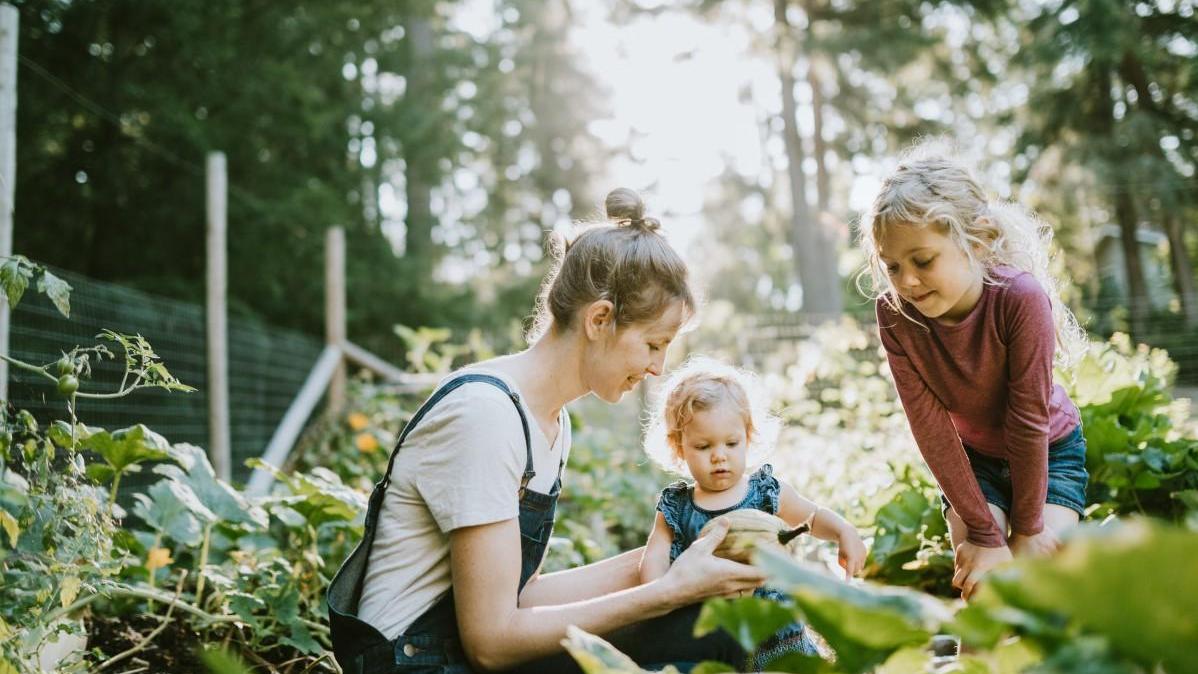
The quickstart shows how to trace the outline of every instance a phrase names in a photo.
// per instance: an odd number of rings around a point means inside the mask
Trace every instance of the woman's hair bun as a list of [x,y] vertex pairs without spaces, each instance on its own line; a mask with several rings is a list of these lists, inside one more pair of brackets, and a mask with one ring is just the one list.
[[619,226],[629,226],[651,231],[655,231],[660,228],[660,222],[655,218],[644,216],[645,203],[638,193],[632,189],[620,187],[613,190],[608,194],[605,200],[605,211],[608,219],[615,222]]

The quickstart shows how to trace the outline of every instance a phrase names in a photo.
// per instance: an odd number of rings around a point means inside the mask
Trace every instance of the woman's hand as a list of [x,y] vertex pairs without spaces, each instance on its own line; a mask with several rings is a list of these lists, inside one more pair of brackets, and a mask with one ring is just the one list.
[[676,559],[662,580],[669,589],[669,598],[676,609],[714,596],[733,597],[751,594],[753,590],[764,585],[766,575],[755,567],[714,556],[713,552],[727,533],[729,526],[726,521],[718,521],[711,531],[698,539]]
[[1046,526],[1039,533],[1030,535],[1012,534],[1008,540],[1012,554],[1020,556],[1045,556],[1055,553],[1062,543],[1053,530]]
[[838,536],[839,549],[838,558],[839,565],[845,570],[846,581],[861,573],[864,567],[867,554],[867,549],[855,528],[847,525]]
[[1006,546],[991,548],[979,546],[966,541],[958,545],[955,552],[955,563],[956,569],[951,585],[961,590],[963,598],[967,600],[972,596],[977,584],[988,571],[998,565],[1011,560],[1012,556],[1011,550]]

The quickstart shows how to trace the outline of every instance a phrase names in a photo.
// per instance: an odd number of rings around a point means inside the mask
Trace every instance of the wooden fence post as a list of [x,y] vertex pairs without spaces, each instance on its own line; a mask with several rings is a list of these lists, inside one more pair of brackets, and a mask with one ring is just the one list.
[[228,375],[226,234],[227,230],[227,167],[225,155],[219,151],[208,154],[206,165],[207,214],[207,298],[206,305],[209,442],[209,455],[218,478],[231,482],[231,443]]
[[[6,3],[0,3],[0,257],[12,256],[12,219],[14,207],[16,172],[16,140],[17,66],[19,13],[15,7]],[[6,301],[0,304],[0,354],[9,355],[10,307]],[[8,364],[0,359],[0,400],[8,400]]]
[[[345,246],[344,228],[334,225],[327,230],[326,241],[325,299],[326,335],[326,345],[341,349],[347,340],[346,313]],[[347,371],[345,360],[342,358],[335,369],[328,390],[328,411],[332,414],[340,413],[344,409],[346,401]]]

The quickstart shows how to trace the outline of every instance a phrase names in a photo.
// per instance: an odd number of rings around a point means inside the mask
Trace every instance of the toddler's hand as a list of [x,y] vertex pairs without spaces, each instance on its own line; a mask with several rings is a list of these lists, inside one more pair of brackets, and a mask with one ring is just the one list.
[[1046,556],[1056,552],[1061,544],[1056,534],[1049,527],[1044,527],[1040,533],[1029,535],[1013,534],[1009,539],[1010,549],[1014,555],[1023,556]]
[[1006,546],[991,548],[979,546],[966,541],[957,546],[955,553],[955,563],[956,569],[952,582],[953,586],[962,590],[962,597],[967,600],[972,596],[977,584],[988,571],[996,566],[1012,559],[1011,549]]
[[845,577],[848,581],[862,572],[867,555],[867,550],[857,531],[853,527],[848,527],[839,535],[839,549],[838,560],[839,564],[845,571]]

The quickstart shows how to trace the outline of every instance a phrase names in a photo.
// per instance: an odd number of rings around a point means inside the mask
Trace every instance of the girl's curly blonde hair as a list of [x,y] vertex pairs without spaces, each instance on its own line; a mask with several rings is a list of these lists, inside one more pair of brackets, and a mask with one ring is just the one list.
[[683,431],[697,413],[711,409],[723,402],[733,403],[744,419],[747,441],[746,469],[762,463],[772,451],[781,427],[781,420],[769,411],[768,403],[756,376],[752,373],[705,356],[694,356],[674,371],[651,406],[652,413],[646,428],[645,450],[648,457],[665,470],[689,477],[690,473],[682,454],[681,438]]
[[960,154],[950,142],[939,137],[919,142],[905,154],[897,167],[886,179],[870,208],[861,219],[860,243],[868,262],[858,277],[858,286],[867,297],[876,297],[910,320],[922,324],[905,310],[880,255],[881,241],[888,229],[897,226],[934,227],[954,242],[972,264],[981,271],[985,284],[998,283],[990,272],[995,265],[1006,265],[1032,274],[1050,298],[1057,339],[1056,357],[1059,364],[1068,365],[1086,348],[1087,340],[1074,315],[1061,300],[1059,283],[1049,270],[1053,229],[1032,212],[1015,203],[991,200],[968,167],[957,158]]

